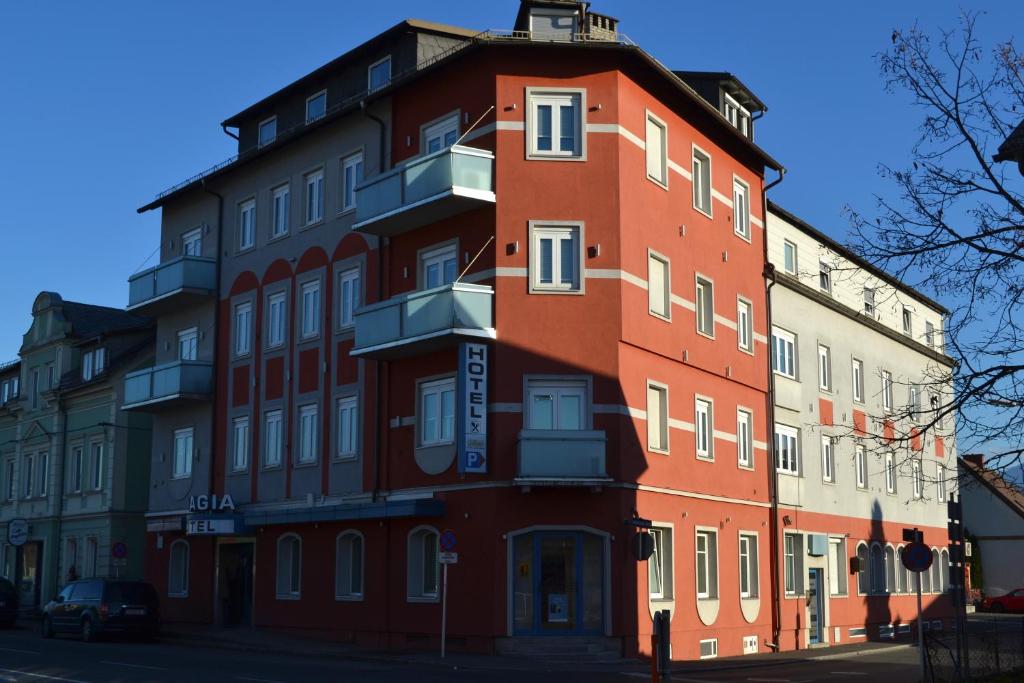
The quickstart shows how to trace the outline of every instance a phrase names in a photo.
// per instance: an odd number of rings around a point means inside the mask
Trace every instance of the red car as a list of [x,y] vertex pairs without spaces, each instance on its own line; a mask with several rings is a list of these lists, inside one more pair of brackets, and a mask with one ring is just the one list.
[[995,612],[1024,612],[1024,589],[1017,589],[1001,596],[984,598],[981,604],[982,609]]

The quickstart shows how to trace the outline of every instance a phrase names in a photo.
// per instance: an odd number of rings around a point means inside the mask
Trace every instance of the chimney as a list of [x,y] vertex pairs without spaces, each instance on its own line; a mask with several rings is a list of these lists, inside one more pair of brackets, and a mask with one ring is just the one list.
[[983,468],[984,464],[984,454],[967,454],[963,456],[964,460],[970,463],[979,468]]

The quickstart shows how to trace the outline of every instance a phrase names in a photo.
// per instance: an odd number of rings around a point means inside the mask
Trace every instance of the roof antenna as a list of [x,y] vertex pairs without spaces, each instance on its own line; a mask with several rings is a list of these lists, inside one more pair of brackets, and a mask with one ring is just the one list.
[[453,145],[459,145],[464,138],[493,110],[495,109],[495,105],[491,105],[467,130],[463,133]]

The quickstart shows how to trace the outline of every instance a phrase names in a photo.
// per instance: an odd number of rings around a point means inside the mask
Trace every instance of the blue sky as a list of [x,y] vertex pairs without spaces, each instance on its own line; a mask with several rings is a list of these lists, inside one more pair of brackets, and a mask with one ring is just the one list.
[[[449,0],[364,3],[306,0],[300,8],[265,2],[62,2],[1,3],[0,11],[0,203],[2,274],[0,361],[15,358],[30,319],[30,305],[39,290],[56,290],[68,299],[115,306],[127,303],[127,277],[152,255],[158,244],[159,214],[134,211],[162,189],[233,154],[233,145],[217,125],[222,119],[408,16],[482,29],[512,27],[518,0]],[[758,142],[790,169],[785,182],[771,192],[776,201],[841,240],[848,226],[840,211],[847,204],[869,209],[880,184],[874,169],[879,161],[898,163],[908,153],[920,115],[904,99],[884,93],[873,55],[887,46],[892,29],[918,23],[925,29],[955,25],[960,5],[947,0],[853,3],[690,3],[677,0],[595,0],[593,8],[620,17],[621,30],[673,69],[732,70],[768,104],[769,113],[758,125]],[[1010,38],[1012,29],[1024,26],[1024,5],[1018,0],[991,1],[979,27],[988,44]]]

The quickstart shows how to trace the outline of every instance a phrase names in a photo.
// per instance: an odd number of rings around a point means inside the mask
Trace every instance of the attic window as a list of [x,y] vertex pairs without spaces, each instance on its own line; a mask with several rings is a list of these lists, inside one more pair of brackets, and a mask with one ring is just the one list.
[[261,122],[260,123],[258,129],[258,145],[261,147],[271,143],[276,139],[276,126],[277,122],[276,117],[272,117]]
[[389,56],[372,64],[368,69],[368,91],[373,92],[388,85],[391,80],[391,57]]
[[306,122],[308,123],[321,118],[326,114],[326,91],[324,90],[308,98],[306,102]]
[[531,38],[546,40],[572,40],[575,34],[579,32],[577,15],[575,11],[569,10],[541,9],[533,9],[530,15],[530,26]]
[[750,112],[739,104],[734,98],[727,94],[723,93],[724,100],[723,105],[723,113],[729,122],[741,132],[745,136],[750,137],[750,123],[751,119]]
[[105,348],[100,347],[88,352],[84,353],[82,357],[82,377],[84,381],[88,381],[104,372],[105,368]]

